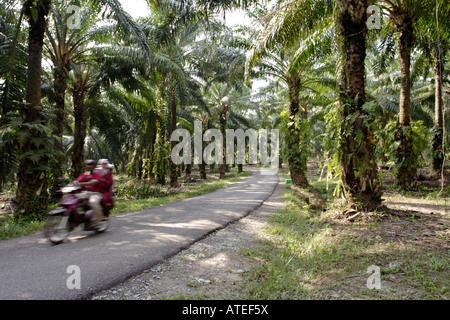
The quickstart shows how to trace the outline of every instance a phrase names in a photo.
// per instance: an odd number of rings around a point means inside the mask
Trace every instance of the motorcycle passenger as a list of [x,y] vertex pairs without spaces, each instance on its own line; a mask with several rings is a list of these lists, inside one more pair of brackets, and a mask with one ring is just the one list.
[[101,177],[99,173],[94,170],[95,168],[96,162],[94,159],[85,161],[87,171],[82,174],[76,179],[74,183],[86,188],[77,196],[82,199],[89,199],[89,205],[92,210],[91,222],[91,226],[95,227],[99,224],[99,220],[101,215],[101,201],[102,197],[100,185],[100,181]]
[[100,183],[99,185],[102,190],[102,195],[101,204],[103,211],[104,216],[102,220],[107,221],[109,218],[110,213],[110,209],[114,207],[112,188],[113,183],[112,171],[113,165],[111,165],[107,159],[102,159],[98,161],[98,165],[95,170],[100,174]]

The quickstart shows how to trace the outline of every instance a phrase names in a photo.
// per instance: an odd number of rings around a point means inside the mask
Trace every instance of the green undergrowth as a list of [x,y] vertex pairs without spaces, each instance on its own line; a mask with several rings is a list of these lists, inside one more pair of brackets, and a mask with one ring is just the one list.
[[[328,200],[324,211],[313,210],[287,185],[283,193],[285,207],[274,213],[269,222],[262,232],[263,238],[258,246],[250,249],[242,248],[241,253],[254,259],[259,262],[258,267],[252,269],[245,274],[245,281],[239,298],[264,300],[327,299],[439,299],[449,299],[450,277],[448,246],[448,230],[437,217],[419,216],[412,217],[407,210],[404,216],[395,216],[379,213],[367,213],[361,221],[351,223],[342,218],[342,204],[336,199],[329,198],[330,192],[321,181],[312,183]],[[379,289],[368,286],[369,277],[373,274],[367,272],[370,266],[379,267],[381,285]]]

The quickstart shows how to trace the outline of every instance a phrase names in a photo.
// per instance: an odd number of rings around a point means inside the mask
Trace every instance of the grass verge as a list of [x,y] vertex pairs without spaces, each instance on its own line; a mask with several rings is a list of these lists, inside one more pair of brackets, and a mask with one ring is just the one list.
[[[332,199],[320,182],[313,182],[316,188],[322,191],[328,200],[326,210],[318,212],[313,210],[287,186],[283,194],[285,207],[274,213],[263,233],[263,239],[258,246],[251,249],[242,249],[241,253],[253,258],[260,263],[257,267],[246,273],[240,299],[280,300],[313,299],[321,300],[332,299],[368,299],[373,300],[434,299],[445,300],[449,298],[450,279],[449,256],[448,219],[438,214],[431,215],[412,211],[412,208],[401,210],[395,215],[375,212],[365,215],[363,219],[353,223],[349,222],[340,215],[342,204],[336,199]],[[379,267],[380,289],[369,289],[368,282],[372,274],[367,272],[370,266]],[[428,194],[422,194],[423,204]]]

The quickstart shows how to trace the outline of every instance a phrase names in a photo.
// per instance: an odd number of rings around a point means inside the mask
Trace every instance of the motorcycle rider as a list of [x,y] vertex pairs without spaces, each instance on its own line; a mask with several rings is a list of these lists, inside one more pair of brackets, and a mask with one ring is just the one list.
[[112,196],[112,190],[111,190],[113,183],[112,171],[113,165],[109,163],[108,159],[101,159],[98,161],[98,165],[95,170],[100,174],[100,185],[99,185],[102,190],[102,195],[101,204],[103,211],[104,216],[102,220],[106,221],[109,219],[110,209],[114,207],[114,204]]
[[94,170],[95,169],[96,161],[94,160],[86,160],[85,163],[87,171],[83,173],[76,179],[74,183],[85,188],[86,189],[77,196],[82,199],[89,199],[89,205],[92,210],[91,223],[92,228],[100,224],[99,223],[102,207],[101,209],[102,190],[100,187],[100,181],[101,177],[99,173]]

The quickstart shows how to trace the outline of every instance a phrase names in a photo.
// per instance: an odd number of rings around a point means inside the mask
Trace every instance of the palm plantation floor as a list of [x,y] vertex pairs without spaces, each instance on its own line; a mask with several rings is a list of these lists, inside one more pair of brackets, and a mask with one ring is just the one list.
[[[327,210],[323,212],[314,212],[283,182],[288,173],[282,169],[279,187],[263,206],[246,217],[222,230],[217,231],[166,261],[123,283],[92,297],[96,299],[314,299],[320,300],[337,299],[434,299],[445,300],[449,298],[450,276],[449,266],[450,208],[448,201],[449,187],[444,188],[443,197],[437,197],[439,190],[435,188],[421,188],[416,192],[402,192],[392,187],[386,188],[383,201],[389,212],[372,212],[351,221],[341,214],[342,202],[330,198],[335,186],[331,184],[327,190],[325,181],[319,179],[316,164],[310,163],[309,179],[328,199]],[[367,285],[370,275],[366,270],[372,265],[380,268],[380,289],[369,289]]]

